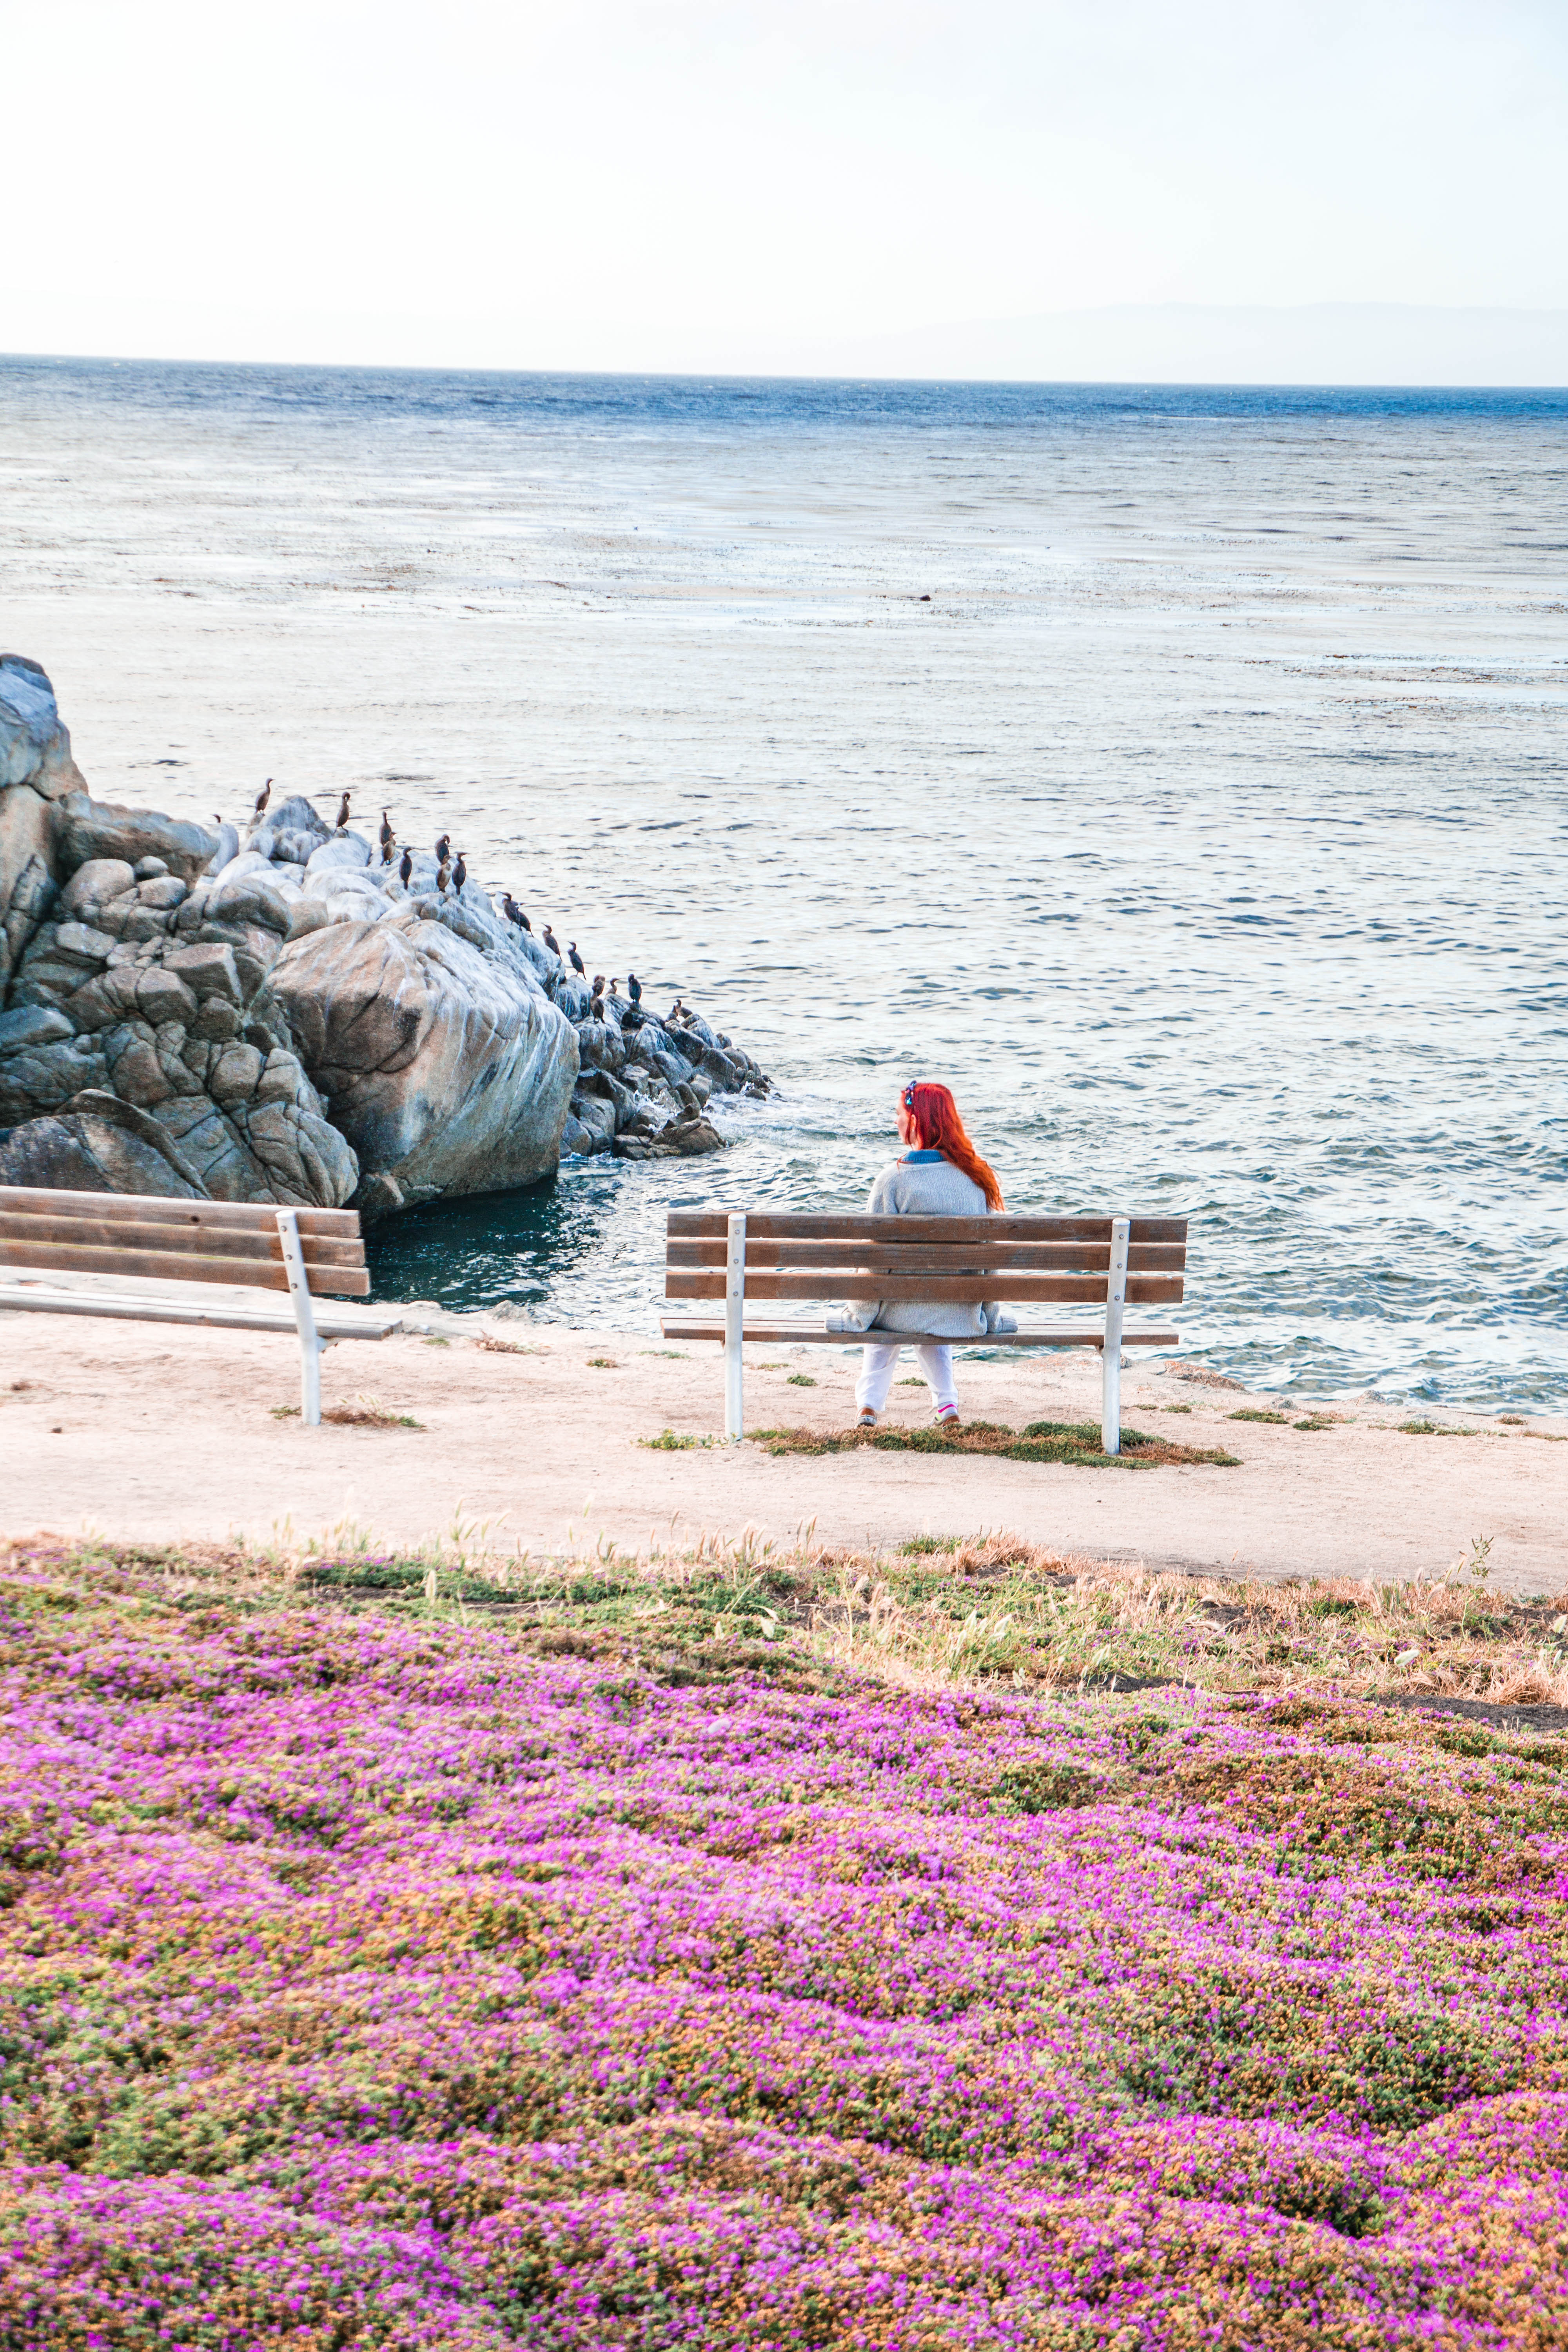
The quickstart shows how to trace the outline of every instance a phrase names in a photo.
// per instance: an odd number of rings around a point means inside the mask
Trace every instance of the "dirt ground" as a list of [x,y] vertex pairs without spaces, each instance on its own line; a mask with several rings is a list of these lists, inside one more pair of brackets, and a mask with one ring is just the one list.
[[[322,1366],[327,1405],[368,1394],[420,1427],[306,1427],[274,1412],[299,1402],[299,1356],[292,1336],[5,1312],[0,1398],[0,1533],[100,1531],[132,1540],[320,1534],[347,1520],[402,1546],[466,1523],[487,1523],[494,1548],[590,1551],[602,1538],[637,1549],[752,1527],[786,1542],[808,1521],[826,1538],[889,1546],[914,1536],[1005,1528],[1066,1551],[1237,1574],[1332,1574],[1386,1580],[1447,1571],[1478,1536],[1490,1537],[1496,1580],[1512,1591],[1555,1591],[1568,1584],[1568,1423],[1537,1419],[1520,1428],[1481,1416],[1341,1402],[1335,1425],[1307,1431],[1230,1418],[1279,1402],[1182,1379],[1182,1368],[1133,1363],[1123,1374],[1123,1423],[1240,1456],[1240,1465],[1107,1469],[858,1450],[840,1456],[773,1456],[760,1444],[723,1445],[720,1349],[512,1322],[492,1329],[522,1354],[484,1350],[471,1318],[435,1318],[437,1334],[333,1344]],[[1087,1353],[957,1360],[964,1413],[1017,1426],[1036,1418],[1098,1420],[1099,1365]],[[746,1427],[843,1428],[853,1417],[855,1352],[805,1347],[747,1350]],[[914,1426],[930,1420],[924,1385],[893,1387],[888,1419]],[[683,1451],[650,1451],[643,1442],[668,1429],[719,1441]],[[1440,1434],[1405,1434],[1396,1424],[1413,1416],[1439,1422]]]

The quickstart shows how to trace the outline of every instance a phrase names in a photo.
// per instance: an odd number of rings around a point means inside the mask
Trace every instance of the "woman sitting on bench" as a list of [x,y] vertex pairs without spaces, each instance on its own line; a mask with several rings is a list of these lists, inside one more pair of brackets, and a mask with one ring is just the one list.
[[[898,1110],[898,1134],[910,1150],[879,1174],[870,1190],[867,1209],[874,1215],[973,1216],[1000,1212],[1005,1204],[998,1179],[969,1141],[952,1093],[945,1086],[912,1081],[902,1089]],[[866,1303],[828,1318],[829,1327],[849,1331],[918,1332],[972,1341],[1018,1328],[999,1306],[898,1300]],[[860,1428],[874,1428],[887,1397],[902,1344],[897,1338],[868,1339],[856,1393]],[[916,1360],[932,1394],[937,1425],[954,1428],[959,1419],[950,1344],[919,1346]]]

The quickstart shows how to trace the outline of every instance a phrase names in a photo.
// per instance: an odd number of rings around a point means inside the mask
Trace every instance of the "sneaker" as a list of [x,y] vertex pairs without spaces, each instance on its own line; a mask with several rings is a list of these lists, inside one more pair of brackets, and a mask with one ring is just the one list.
[[955,1429],[961,1425],[960,1414],[957,1406],[955,1404],[939,1408],[934,1416],[935,1425],[941,1428]]
[[878,1413],[868,1406],[861,1409],[858,1417],[857,1426],[861,1429],[874,1429],[878,1424]]

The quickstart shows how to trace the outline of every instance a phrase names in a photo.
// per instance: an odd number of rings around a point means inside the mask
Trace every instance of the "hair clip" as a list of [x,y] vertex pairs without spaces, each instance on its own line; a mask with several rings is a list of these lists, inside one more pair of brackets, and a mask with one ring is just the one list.
[[914,1101],[918,1082],[911,1081],[905,1087],[903,1100],[906,1109],[912,1110],[914,1107]]

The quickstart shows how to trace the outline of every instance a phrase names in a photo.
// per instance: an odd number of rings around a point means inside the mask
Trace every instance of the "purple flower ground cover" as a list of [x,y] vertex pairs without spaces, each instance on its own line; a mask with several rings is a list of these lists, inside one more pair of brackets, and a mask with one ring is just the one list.
[[18,1555],[4,1590],[5,1731],[0,1815],[5,2227],[0,2231],[0,2343],[19,2352],[351,2347],[876,2347],[876,2352],[1199,2352],[1199,2347],[1561,2347],[1568,2343],[1568,1801],[1560,1748],[1473,1735],[1356,1702],[1152,1692],[1124,1698],[903,1691],[780,1671],[691,1681],[639,1661],[532,1654],[511,1630],[290,1601],[268,1612],[170,1607],[154,1574],[60,1579]]

